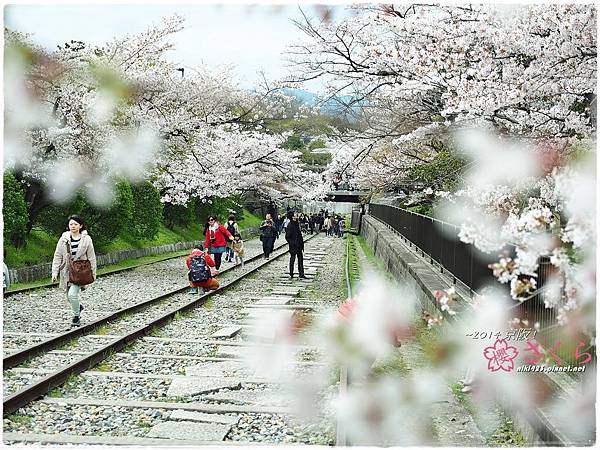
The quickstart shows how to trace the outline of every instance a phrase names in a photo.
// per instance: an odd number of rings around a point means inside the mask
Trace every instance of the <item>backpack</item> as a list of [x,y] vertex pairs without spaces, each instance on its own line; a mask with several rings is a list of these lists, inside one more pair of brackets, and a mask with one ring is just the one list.
[[234,236],[236,232],[235,225],[235,221],[234,224],[228,225],[227,227],[227,231],[233,236]]
[[194,283],[205,282],[210,279],[210,270],[207,265],[204,256],[200,255],[191,258],[190,263],[190,267],[189,280]]

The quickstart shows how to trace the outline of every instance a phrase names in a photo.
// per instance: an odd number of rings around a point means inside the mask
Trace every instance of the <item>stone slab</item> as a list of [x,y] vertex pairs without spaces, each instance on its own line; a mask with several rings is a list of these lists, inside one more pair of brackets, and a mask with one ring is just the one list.
[[263,405],[284,406],[281,396],[277,395],[274,393],[266,393],[262,391],[240,390],[242,391],[228,391],[216,392],[202,397],[203,399],[210,400],[215,400],[234,403],[235,402],[256,405]]
[[220,329],[213,333],[210,337],[217,338],[223,337],[227,338],[231,338],[237,334],[241,331],[241,327],[226,327]]
[[214,362],[202,364],[186,367],[185,370],[186,375],[192,377],[223,377],[243,375],[246,368],[242,361],[221,361],[219,362]]
[[276,335],[276,331],[271,327],[267,327],[261,326],[263,327],[255,327],[245,330],[243,334],[247,338],[261,341],[274,342]]
[[267,304],[263,305],[253,304],[245,306],[247,309],[266,310],[279,310],[277,311],[286,310],[302,310],[313,309],[313,305],[301,304],[283,304],[279,305],[275,304]]
[[272,298],[264,298],[254,303],[254,305],[260,305],[258,306],[267,305],[287,305],[291,303],[292,299],[293,298],[287,298],[283,297],[279,298],[276,297]]
[[222,441],[231,429],[231,425],[185,421],[179,422],[170,421],[159,423],[151,428],[146,437],[154,438],[207,441]]
[[231,377],[224,377],[220,378],[212,377],[181,377],[183,378],[173,379],[168,390],[167,395],[172,397],[185,396],[191,396],[215,391],[224,388],[233,388],[233,389],[241,387],[241,381],[239,378]]
[[289,320],[293,316],[294,312],[293,310],[282,309],[278,310],[265,308],[244,308],[241,312],[247,314],[250,318],[257,319],[264,319],[268,318],[272,319]]
[[294,297],[290,296],[286,297],[287,296],[263,296],[261,297],[249,297],[250,300],[255,300],[259,301],[262,300],[277,300],[277,301],[285,299],[290,301],[294,301]]
[[240,418],[239,416],[230,416],[215,414],[210,414],[190,411],[180,410],[173,411],[169,417],[170,420],[177,420],[182,421],[197,422],[218,423],[228,425],[234,425],[238,423]]
[[278,289],[273,291],[272,294],[276,295],[291,296],[289,295],[296,296],[300,293],[301,290],[299,289],[295,291],[287,290],[282,290]]
[[243,358],[248,355],[248,349],[243,347],[227,346],[219,346],[217,349],[217,355],[223,357],[232,357]]

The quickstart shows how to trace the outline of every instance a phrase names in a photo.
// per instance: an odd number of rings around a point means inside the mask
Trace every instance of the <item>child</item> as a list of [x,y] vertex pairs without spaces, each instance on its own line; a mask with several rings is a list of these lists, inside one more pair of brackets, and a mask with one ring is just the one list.
[[243,258],[244,254],[244,244],[241,238],[240,233],[234,233],[234,240],[231,245],[235,256],[235,264],[241,263],[241,267],[244,268],[244,262]]
[[189,270],[188,273],[188,277],[191,287],[190,294],[196,294],[199,292],[198,288],[203,288],[203,290],[214,290],[219,288],[219,282],[212,276],[211,268],[215,267],[215,263],[208,253],[203,251],[201,246],[196,246],[188,257],[186,263]]

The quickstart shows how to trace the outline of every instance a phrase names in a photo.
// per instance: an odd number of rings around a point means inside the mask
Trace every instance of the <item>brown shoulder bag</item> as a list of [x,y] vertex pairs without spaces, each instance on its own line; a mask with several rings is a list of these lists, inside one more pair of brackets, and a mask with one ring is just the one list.
[[91,263],[89,260],[75,260],[72,258],[70,245],[68,241],[66,244],[69,257],[68,264],[69,283],[74,285],[83,286],[88,285],[94,282],[94,277],[92,272]]

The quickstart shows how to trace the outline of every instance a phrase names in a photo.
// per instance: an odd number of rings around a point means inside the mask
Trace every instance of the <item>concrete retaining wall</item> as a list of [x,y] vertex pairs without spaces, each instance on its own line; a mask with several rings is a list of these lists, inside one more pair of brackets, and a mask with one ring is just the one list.
[[[119,251],[97,256],[97,265],[100,267],[118,263],[130,259],[139,258],[147,256],[180,251],[189,249],[204,241],[190,241],[145,248],[133,249]],[[42,264],[15,269],[9,269],[11,283],[23,283],[51,277],[51,262]],[[245,239],[258,235],[259,230],[257,226],[240,231],[242,238]]]
[[[454,333],[453,325],[454,321],[453,317],[441,312],[435,299],[435,291],[445,289],[452,285],[452,277],[448,274],[442,272],[440,267],[430,263],[428,258],[423,258],[416,249],[395,231],[382,222],[368,215],[364,215],[362,219],[361,233],[377,258],[383,262],[389,272],[397,279],[413,284],[422,309],[430,312],[443,315],[444,319],[439,329],[442,335],[448,335]],[[519,430],[527,440],[529,444],[542,446],[551,445],[559,446],[568,445],[591,445],[587,442],[579,443],[565,439],[556,427],[543,413],[539,408],[534,408],[535,417],[527,417],[521,413],[513,417],[515,428]],[[455,286],[459,295],[458,306],[454,308],[460,314],[461,310],[471,308],[469,291],[459,285]],[[568,395],[561,387],[557,387],[556,395],[560,397]],[[568,375],[556,373],[555,378],[569,377]],[[548,378],[545,373],[538,376]]]

